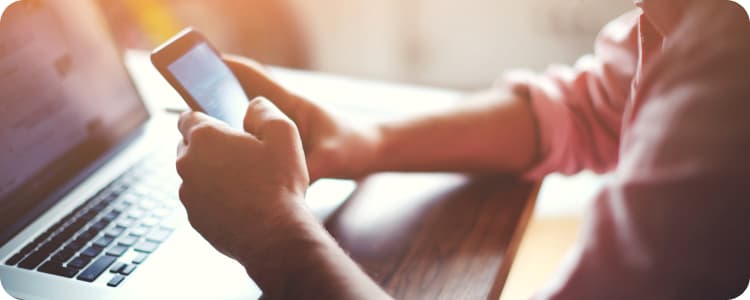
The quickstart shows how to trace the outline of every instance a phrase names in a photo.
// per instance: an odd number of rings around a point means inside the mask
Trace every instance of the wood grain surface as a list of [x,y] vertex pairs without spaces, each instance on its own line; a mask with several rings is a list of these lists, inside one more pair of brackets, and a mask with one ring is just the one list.
[[501,176],[477,177],[449,174],[381,174],[365,179],[350,200],[326,222],[326,226],[341,245],[368,274],[397,299],[498,299],[525,226],[533,208],[537,185]]

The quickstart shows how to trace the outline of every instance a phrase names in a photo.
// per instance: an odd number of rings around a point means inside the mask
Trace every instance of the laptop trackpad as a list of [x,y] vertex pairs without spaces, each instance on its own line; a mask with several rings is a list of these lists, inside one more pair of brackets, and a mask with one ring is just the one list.
[[129,298],[136,299],[255,299],[260,298],[261,292],[239,263],[217,251],[195,231],[188,225],[182,227],[143,264],[137,274],[122,286]]

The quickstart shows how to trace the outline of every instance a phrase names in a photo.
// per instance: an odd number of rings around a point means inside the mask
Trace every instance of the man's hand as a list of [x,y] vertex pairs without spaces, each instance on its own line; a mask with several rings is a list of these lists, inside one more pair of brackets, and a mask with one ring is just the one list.
[[372,163],[376,160],[379,136],[376,126],[347,122],[310,101],[287,90],[271,78],[262,66],[248,59],[233,57],[225,60],[240,81],[249,97],[263,96],[269,99],[294,121],[299,131],[307,161],[307,165],[311,181],[323,178],[356,178],[366,175],[371,172],[373,168]]
[[267,298],[291,299],[306,298],[335,299],[385,299],[390,298],[358,268],[310,213],[306,211],[302,203],[309,179],[299,134],[296,125],[269,101],[259,97],[250,103],[245,120],[245,132],[241,132],[201,113],[193,112],[182,114],[179,127],[184,139],[178,148],[177,169],[183,180],[179,195],[187,210],[190,223],[217,249],[242,263],[249,274],[261,288]]
[[184,138],[178,149],[177,170],[183,180],[179,195],[186,208],[191,224],[216,248],[226,254],[243,262],[257,258],[279,257],[269,255],[268,251],[277,251],[283,237],[285,244],[302,234],[299,224],[306,214],[302,201],[309,182],[300,140],[295,124],[267,100],[260,98],[250,102],[245,121],[246,132],[237,131],[222,123],[201,113],[193,112],[182,114],[178,127]]

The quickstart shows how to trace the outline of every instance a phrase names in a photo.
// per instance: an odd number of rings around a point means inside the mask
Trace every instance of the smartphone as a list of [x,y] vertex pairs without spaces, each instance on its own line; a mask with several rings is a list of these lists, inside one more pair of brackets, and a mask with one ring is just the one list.
[[192,110],[205,113],[228,124],[233,128],[242,129],[244,117],[249,100],[242,86],[231,70],[224,62],[216,48],[210,44],[204,36],[191,28],[187,28],[154,50],[151,55],[151,61],[156,68],[172,86],[176,89]]

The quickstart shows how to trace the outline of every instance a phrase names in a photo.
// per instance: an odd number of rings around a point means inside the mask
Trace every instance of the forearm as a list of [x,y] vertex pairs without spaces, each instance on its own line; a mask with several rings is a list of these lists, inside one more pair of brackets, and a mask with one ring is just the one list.
[[358,267],[354,261],[342,250],[317,220],[308,214],[304,213],[290,218],[290,226],[282,225],[273,235],[280,237],[266,251],[267,255],[242,260],[248,272],[263,291],[265,299],[391,299],[388,295]]
[[476,99],[468,99],[459,108],[414,119],[378,124],[379,138],[376,155],[371,164],[372,172],[383,171],[441,171],[464,172],[518,172],[526,169],[532,164],[537,154],[537,142],[536,123],[527,100],[500,89],[492,89],[476,95]]

